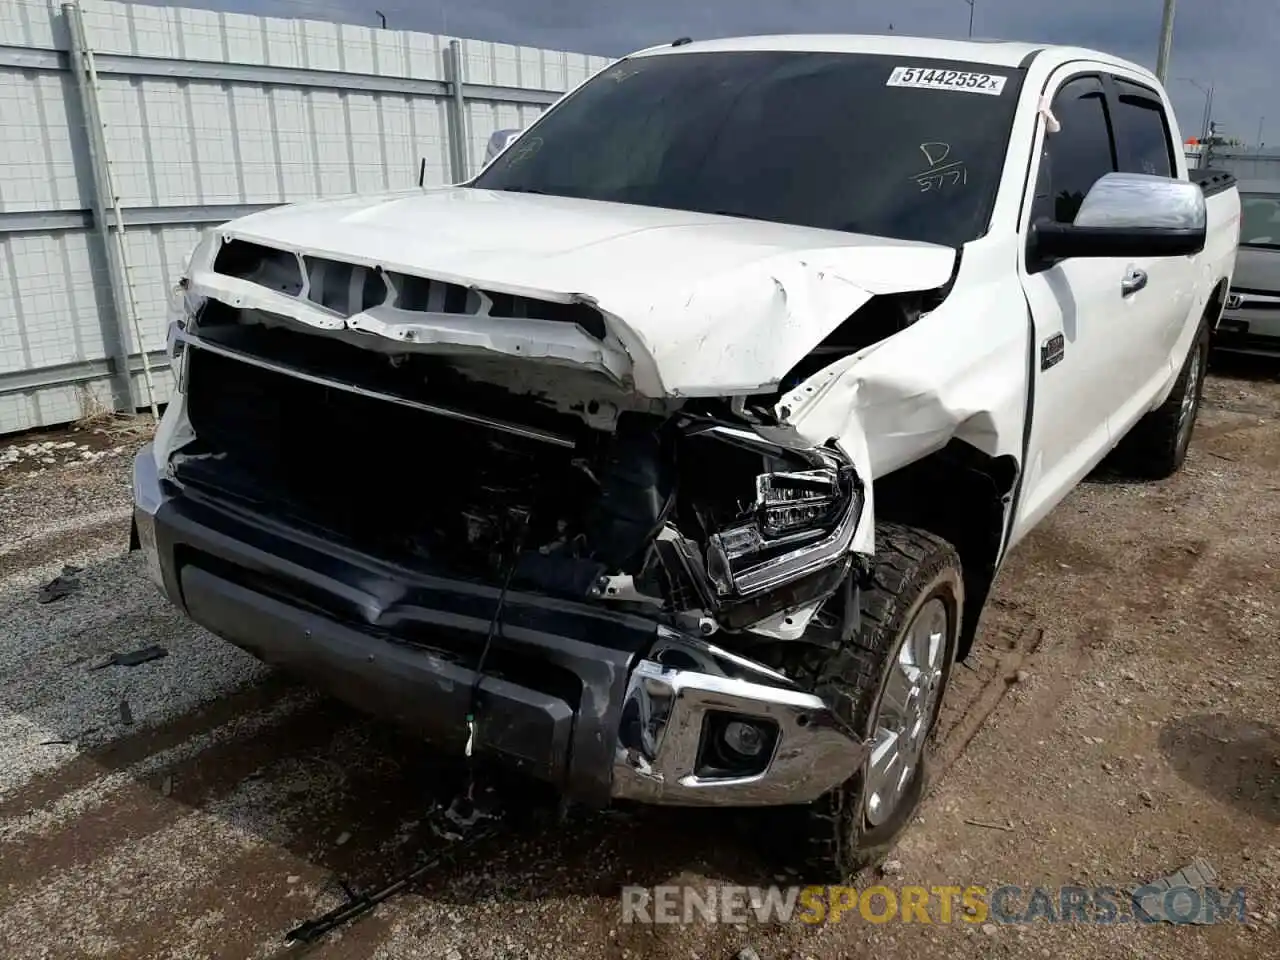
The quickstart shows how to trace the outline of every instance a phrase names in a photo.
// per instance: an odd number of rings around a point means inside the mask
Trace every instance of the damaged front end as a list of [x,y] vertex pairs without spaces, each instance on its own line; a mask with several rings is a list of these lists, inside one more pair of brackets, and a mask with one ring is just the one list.
[[[310,642],[322,632],[266,606],[258,594],[392,646],[360,663],[346,651],[355,634],[329,637],[327,677],[346,669],[348,678],[325,683],[341,695],[357,673],[356,703],[379,700],[368,688],[406,680],[405,651],[435,658],[423,697],[460,705],[465,687],[486,692],[477,711],[478,745],[524,756],[528,769],[577,793],[671,803],[772,804],[811,801],[855,773],[867,751],[816,692],[755,658],[758,645],[798,641],[829,599],[847,586],[867,491],[852,462],[835,446],[813,446],[763,411],[729,399],[645,399],[609,373],[617,344],[591,304],[550,301],[243,246],[227,257],[225,244],[211,272],[236,283],[186,281],[176,290],[170,344],[180,395],[136,479],[140,541],[151,554],[169,552],[155,574],[171,597],[216,632],[269,660],[296,666],[313,653],[275,635],[301,629]],[[481,349],[416,342],[410,325],[393,331],[344,322],[387,298],[393,287],[398,311],[464,318],[475,310],[557,330],[537,365]],[[225,515],[230,530],[266,529],[298,547],[286,558],[264,538],[249,552],[226,542],[253,534],[156,534],[162,504],[176,496],[198,505],[203,525]],[[232,596],[255,605],[253,641],[223,611]],[[546,724],[546,740],[515,745],[519,726]],[[320,567],[339,590],[298,571]],[[439,733],[443,707],[424,725]],[[218,605],[198,596],[218,588]],[[394,660],[395,680],[378,674]],[[412,706],[385,709],[400,719]]]

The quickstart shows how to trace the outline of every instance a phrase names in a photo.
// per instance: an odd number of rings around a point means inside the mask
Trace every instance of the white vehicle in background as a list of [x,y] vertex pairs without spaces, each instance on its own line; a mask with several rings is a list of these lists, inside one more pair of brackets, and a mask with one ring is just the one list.
[[1241,203],[1230,177],[1187,172],[1168,95],[1147,69],[1091,50],[896,37],[787,36],[685,43],[643,51],[614,63],[558,102],[467,184],[276,207],[212,229],[201,242],[174,297],[173,348],[179,391],[135,470],[136,536],[166,594],[195,620],[239,646],[452,748],[489,755],[554,784],[575,801],[779,807],[782,837],[813,880],[842,878],[883,855],[915,813],[925,782],[926,747],[954,662],[968,654],[985,599],[1007,553],[1111,451],[1142,476],[1167,477],[1183,463],[1196,417],[1208,346],[1234,272]]

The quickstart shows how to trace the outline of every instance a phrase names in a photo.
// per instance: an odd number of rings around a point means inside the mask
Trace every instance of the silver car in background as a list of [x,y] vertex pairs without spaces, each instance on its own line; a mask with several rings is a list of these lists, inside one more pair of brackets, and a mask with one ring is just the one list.
[[1224,312],[1216,336],[1215,344],[1219,349],[1268,356],[1280,356],[1280,180],[1265,181],[1243,181],[1238,184],[1242,207],[1242,222],[1237,263]]
[[501,129],[494,132],[490,137],[487,144],[484,164],[487,165],[491,161],[517,138],[522,131],[520,128],[514,129]]

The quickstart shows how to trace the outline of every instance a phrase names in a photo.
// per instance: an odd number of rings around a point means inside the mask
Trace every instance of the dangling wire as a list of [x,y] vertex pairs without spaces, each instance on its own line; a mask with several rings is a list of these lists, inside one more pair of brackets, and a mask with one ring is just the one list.
[[[472,757],[475,744],[476,718],[479,700],[480,687],[484,678],[483,670],[495,636],[499,627],[506,597],[523,549],[524,540],[529,527],[529,516],[526,512],[522,517],[514,542],[513,552],[505,572],[497,603],[489,624],[487,635],[475,668],[475,678],[472,684],[466,717],[467,737],[464,753],[469,762]],[[474,783],[471,779],[468,788],[468,799]]]

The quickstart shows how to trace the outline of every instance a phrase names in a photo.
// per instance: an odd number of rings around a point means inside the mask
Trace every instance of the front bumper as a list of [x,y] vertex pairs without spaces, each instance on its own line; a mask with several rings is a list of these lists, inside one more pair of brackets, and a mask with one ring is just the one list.
[[[198,623],[266,662],[303,676],[338,699],[420,733],[447,749],[464,750],[473,686],[479,691],[473,749],[561,788],[572,799],[603,806],[611,797],[677,805],[759,805],[810,802],[853,775],[866,759],[870,744],[845,735],[825,702],[768,668],[631,613],[509,590],[483,676],[474,669],[498,603],[497,586],[396,566],[160,478],[150,445],[134,460],[135,539],[164,595]],[[712,721],[727,714],[775,731],[761,769],[734,777],[700,767]]]

